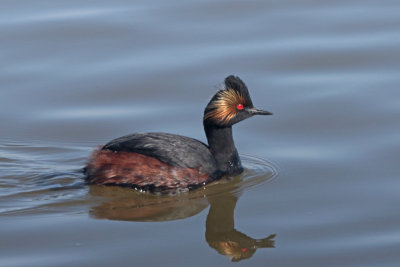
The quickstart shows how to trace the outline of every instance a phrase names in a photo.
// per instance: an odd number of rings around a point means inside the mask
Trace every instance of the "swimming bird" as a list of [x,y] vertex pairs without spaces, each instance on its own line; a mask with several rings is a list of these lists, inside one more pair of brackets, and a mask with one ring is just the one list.
[[232,132],[232,126],[237,123],[255,115],[273,115],[268,111],[254,108],[247,86],[239,77],[231,75],[225,78],[224,85],[211,99],[204,110],[203,123],[208,145],[195,139],[179,135],[159,132],[130,134],[113,140],[93,152],[84,170],[86,177],[86,181],[90,184],[115,185],[131,187],[139,190],[157,192],[173,192],[187,191],[207,184],[226,175],[236,175],[242,173],[243,169],[240,158],[234,143]]

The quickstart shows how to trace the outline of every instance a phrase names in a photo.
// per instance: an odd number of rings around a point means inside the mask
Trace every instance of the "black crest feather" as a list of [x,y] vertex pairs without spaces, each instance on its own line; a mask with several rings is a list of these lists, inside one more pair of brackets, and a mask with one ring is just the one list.
[[226,88],[231,88],[234,90],[239,92],[245,99],[248,106],[251,107],[253,106],[248,90],[247,86],[245,84],[238,76],[231,75],[225,78],[225,84]]

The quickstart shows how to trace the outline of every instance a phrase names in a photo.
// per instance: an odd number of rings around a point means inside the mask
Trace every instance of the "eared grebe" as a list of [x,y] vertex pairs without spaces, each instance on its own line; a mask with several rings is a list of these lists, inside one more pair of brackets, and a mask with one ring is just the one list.
[[206,107],[204,112],[203,123],[209,146],[197,140],[183,136],[165,133],[137,133],[114,139],[94,152],[85,169],[86,179],[89,184],[97,184],[126,186],[146,191],[171,192],[186,191],[208,183],[225,175],[233,175],[240,174],[243,170],[239,156],[233,141],[232,130],[232,125],[254,115],[271,115],[272,113],[254,107],[247,88],[241,78],[230,75],[225,80],[225,88],[218,91],[212,98]]

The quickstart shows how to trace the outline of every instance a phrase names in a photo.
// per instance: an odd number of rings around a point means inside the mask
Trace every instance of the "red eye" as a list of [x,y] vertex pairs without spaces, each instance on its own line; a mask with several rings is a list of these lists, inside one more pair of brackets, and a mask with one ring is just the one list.
[[238,104],[237,107],[238,110],[243,110],[244,106],[243,108],[243,104]]

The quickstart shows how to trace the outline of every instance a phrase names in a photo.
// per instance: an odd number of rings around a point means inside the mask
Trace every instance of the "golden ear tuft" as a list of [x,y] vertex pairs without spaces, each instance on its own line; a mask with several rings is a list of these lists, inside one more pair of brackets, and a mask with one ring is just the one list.
[[245,100],[243,96],[238,91],[228,88],[229,89],[219,91],[217,97],[213,102],[209,104],[208,108],[212,109],[206,113],[204,117],[204,120],[208,119],[212,119],[222,124],[226,124],[232,119],[236,116],[239,111],[236,106],[240,105],[245,106]]

